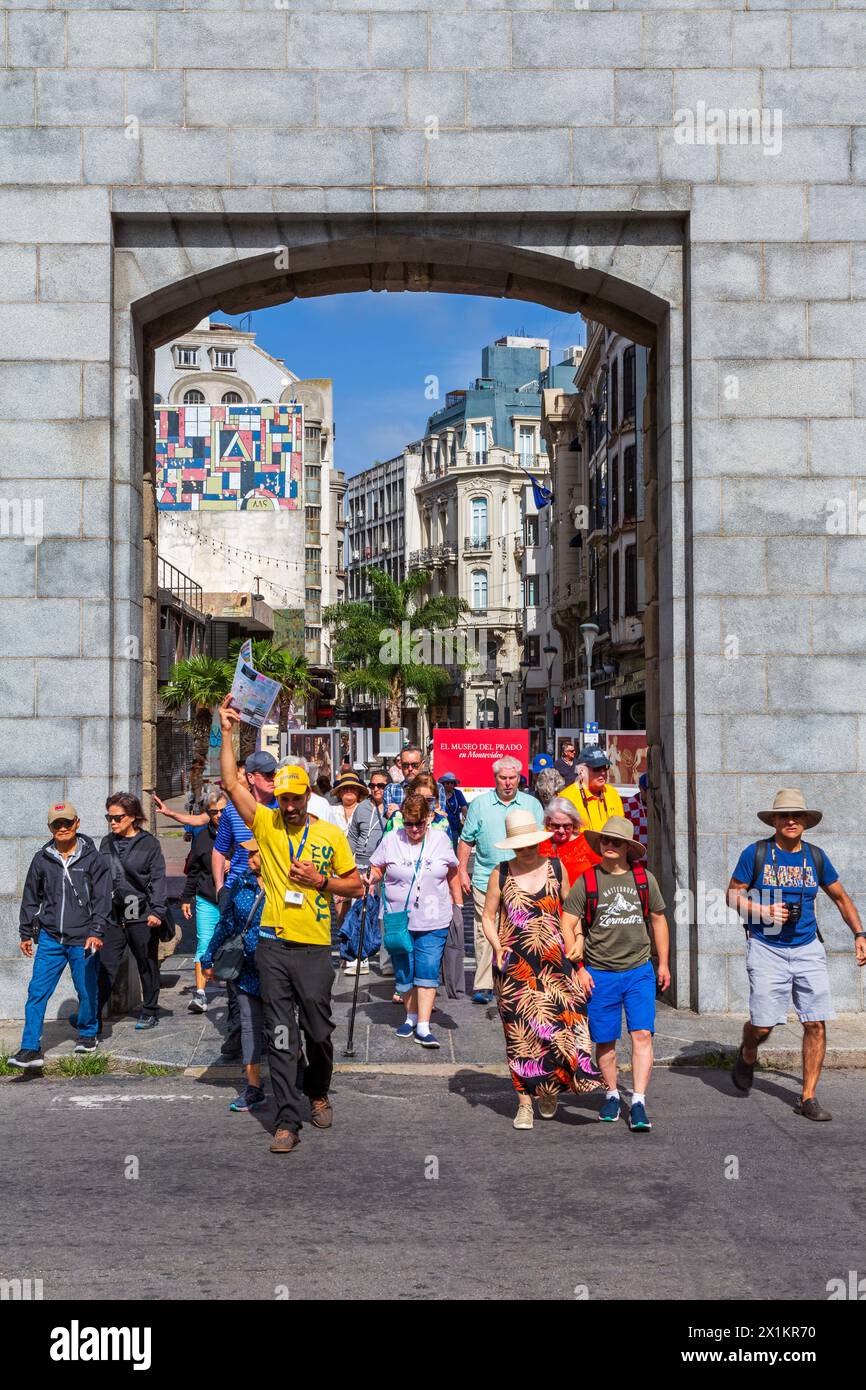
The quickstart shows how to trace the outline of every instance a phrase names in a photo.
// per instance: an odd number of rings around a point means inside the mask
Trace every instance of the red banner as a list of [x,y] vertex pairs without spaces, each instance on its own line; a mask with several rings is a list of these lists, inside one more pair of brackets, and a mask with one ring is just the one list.
[[520,762],[523,773],[528,777],[529,731],[518,729],[509,730],[503,729],[480,730],[476,729],[434,729],[433,764],[434,774],[438,780],[446,773],[454,773],[463,788],[493,788],[494,782],[492,767],[494,762],[505,755],[513,756]]

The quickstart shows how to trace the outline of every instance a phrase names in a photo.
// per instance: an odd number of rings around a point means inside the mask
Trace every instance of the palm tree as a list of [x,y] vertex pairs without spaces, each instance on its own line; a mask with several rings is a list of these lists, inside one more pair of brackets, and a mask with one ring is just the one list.
[[209,739],[214,711],[231,688],[233,665],[204,655],[196,655],[178,663],[173,667],[169,682],[159,691],[166,712],[175,713],[189,706],[191,710],[190,728],[193,740],[193,756],[189,772],[191,785],[196,799],[200,796],[204,769],[207,763]]
[[[406,695],[411,693],[428,712],[446,701],[451,679],[445,668],[413,660],[412,649],[422,634],[456,631],[460,614],[470,607],[464,599],[442,596],[424,599],[422,592],[430,583],[430,574],[419,570],[398,583],[382,570],[374,569],[368,572],[376,607],[358,601],[328,606],[323,613],[323,621],[333,628],[334,666],[346,691],[362,690],[385,701],[390,725],[400,727]],[[398,636],[389,653],[383,645],[383,629]],[[409,632],[409,651],[402,636]]]

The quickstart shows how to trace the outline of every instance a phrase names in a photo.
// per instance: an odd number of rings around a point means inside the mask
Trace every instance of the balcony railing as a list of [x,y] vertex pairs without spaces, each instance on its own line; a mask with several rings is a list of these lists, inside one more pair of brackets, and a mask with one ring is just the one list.
[[190,607],[199,611],[203,611],[202,587],[188,576],[160,557],[158,557],[158,587],[170,592]]
[[490,536],[471,536],[464,539],[464,552],[468,552],[472,554],[487,554],[491,553],[492,547]]

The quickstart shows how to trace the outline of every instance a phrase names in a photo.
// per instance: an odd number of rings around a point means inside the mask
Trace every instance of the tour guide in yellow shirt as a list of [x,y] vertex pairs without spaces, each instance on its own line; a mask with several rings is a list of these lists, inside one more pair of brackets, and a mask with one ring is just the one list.
[[596,745],[585,745],[577,759],[577,779],[557,795],[573,802],[580,814],[584,830],[600,831],[611,816],[624,816],[624,809],[620,795],[614,787],[607,784],[610,762],[604,750]]
[[307,814],[311,788],[305,769],[289,766],[277,769],[273,788],[279,810],[260,805],[240,780],[232,743],[232,726],[240,720],[227,698],[220,707],[222,738],[220,761],[222,785],[245,824],[251,828],[260,851],[265,897],[256,956],[269,1049],[269,1067],[277,1114],[272,1153],[290,1153],[297,1145],[302,1124],[300,1094],[297,1084],[299,1036],[295,1005],[306,1040],[307,1065],[304,1076],[304,1092],[310,1101],[313,1126],[329,1129],[333,1116],[328,1094],[333,1067],[331,992],[335,973],[331,960],[330,903],[332,894],[353,898],[363,895],[363,886],[345,835],[338,828]]

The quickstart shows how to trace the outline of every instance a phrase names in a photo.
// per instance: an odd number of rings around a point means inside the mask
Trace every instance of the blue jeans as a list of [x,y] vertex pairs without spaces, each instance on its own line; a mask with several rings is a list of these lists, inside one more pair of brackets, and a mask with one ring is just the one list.
[[396,951],[392,953],[395,975],[395,991],[402,995],[411,991],[414,987],[437,988],[440,982],[441,962],[449,932],[447,928],[425,931],[413,931],[408,934],[413,938],[410,952]]
[[21,1046],[23,1050],[40,1050],[43,1024],[47,1006],[68,963],[79,999],[78,1020],[78,1032],[81,1037],[93,1037],[97,1035],[98,1022],[96,1001],[99,966],[99,952],[94,952],[86,958],[83,945],[71,945],[58,941],[43,930],[39,936],[25,1010],[25,1023]]

